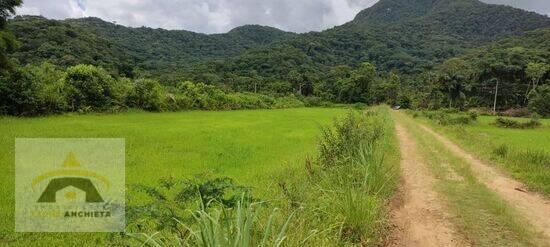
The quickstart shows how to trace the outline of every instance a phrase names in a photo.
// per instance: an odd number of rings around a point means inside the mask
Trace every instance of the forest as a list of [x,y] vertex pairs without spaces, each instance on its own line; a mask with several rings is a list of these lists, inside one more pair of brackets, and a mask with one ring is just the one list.
[[[295,34],[268,27],[252,25],[235,28],[228,33],[207,35],[185,31],[126,27],[94,18],[51,20],[37,16],[18,16],[8,19],[13,13],[6,7],[3,16],[3,72],[0,81],[0,113],[14,115],[36,115],[75,111],[116,111],[137,107],[152,111],[195,109],[231,109],[277,107],[286,105],[271,103],[280,99],[299,104],[358,103],[399,105],[403,107],[436,109],[446,107],[462,109],[484,107],[497,111],[529,107],[542,115],[548,115],[546,105],[540,105],[548,95],[550,47],[550,18],[510,7],[484,4],[473,0],[447,1],[420,0],[415,2],[387,0],[363,11],[352,22],[321,32]],[[217,103],[187,103],[189,95],[201,95]],[[77,92],[77,86],[96,83],[96,92]],[[200,93],[182,91],[183,85],[198,85]],[[139,90],[147,91],[145,100],[134,97]]]

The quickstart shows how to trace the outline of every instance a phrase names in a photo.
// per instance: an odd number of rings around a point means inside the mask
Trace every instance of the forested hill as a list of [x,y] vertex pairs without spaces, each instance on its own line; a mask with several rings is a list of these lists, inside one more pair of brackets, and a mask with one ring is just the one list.
[[141,72],[149,72],[155,74],[164,68],[173,68],[188,67],[198,63],[216,59],[221,59],[238,55],[249,49],[256,48],[283,39],[294,36],[295,34],[279,30],[275,28],[253,25],[249,25],[236,28],[228,33],[208,35],[186,31],[157,29],[143,27],[139,28],[131,28],[104,21],[98,18],[92,18],[70,19],[62,21],[52,20],[37,16],[19,16],[10,21],[10,25],[18,39],[22,47],[13,55],[23,63],[38,63],[46,60],[62,66],[68,66],[82,63],[102,66],[114,73],[120,73],[128,76],[133,68],[138,67]]
[[397,70],[404,74],[418,74],[437,65],[448,58],[463,54],[469,49],[479,47],[494,41],[536,29],[550,27],[550,18],[530,12],[503,6],[485,4],[475,0],[381,0],[372,7],[361,12],[352,22],[321,32],[294,34],[267,27],[255,26],[241,27],[225,34],[207,35],[184,31],[173,31],[145,28],[130,28],[91,18],[55,21],[35,17],[17,18],[10,23],[22,46],[14,55],[23,63],[34,63],[46,60],[65,66],[83,63],[100,65],[109,70],[130,76],[135,73],[148,74],[166,81],[174,81],[184,78],[214,83],[240,83],[259,78],[268,83],[283,80],[291,81],[298,73],[303,80],[315,81],[326,77],[329,68],[339,65],[355,66],[365,61],[370,61],[383,71]]
[[361,12],[357,16],[350,24],[360,29],[371,26],[383,26],[391,29],[398,28],[426,32],[436,32],[441,35],[449,35],[462,40],[487,42],[522,33],[526,30],[530,30],[550,26],[550,18],[535,13],[521,10],[506,6],[486,4],[476,0],[387,0],[379,2],[372,7]]
[[295,34],[282,31],[275,28],[256,25],[249,25],[236,28],[227,33],[208,35],[186,31],[176,30],[153,29],[144,27],[140,28],[131,28],[107,22],[97,18],[70,19],[65,22],[73,25],[85,28],[102,36],[108,37],[114,42],[124,47],[135,57],[140,61],[147,63],[156,61],[174,62],[181,66],[186,66],[207,60],[214,59],[220,59],[233,56],[240,54],[249,49],[269,44],[273,42],[293,36]]
[[453,106],[462,107],[468,107],[481,105],[488,106],[494,102],[494,93],[498,82],[498,108],[504,109],[526,105],[530,95],[537,86],[547,83],[550,78],[550,67],[546,67],[550,60],[550,29],[542,29],[529,32],[523,35],[512,37],[468,52],[461,56],[449,59],[440,65],[436,70],[440,76],[438,82],[442,85],[448,85],[447,91],[451,92],[449,98],[453,100]]
[[303,81],[316,81],[327,75],[326,71],[335,66],[344,65],[355,67],[366,61],[374,63],[382,71],[388,72],[394,70],[407,75],[416,75],[432,68],[449,58],[464,54],[467,50],[485,45],[503,38],[521,34],[526,31],[550,27],[550,18],[538,14],[504,6],[485,4],[476,0],[382,0],[372,7],[361,12],[352,22],[318,33],[303,34],[288,40],[276,43],[266,48],[250,51],[243,55],[226,60],[223,64],[211,63],[189,73],[197,80],[214,82],[219,78],[223,78],[248,77],[258,72],[261,77],[273,80],[283,80],[292,81],[291,75],[300,74]]

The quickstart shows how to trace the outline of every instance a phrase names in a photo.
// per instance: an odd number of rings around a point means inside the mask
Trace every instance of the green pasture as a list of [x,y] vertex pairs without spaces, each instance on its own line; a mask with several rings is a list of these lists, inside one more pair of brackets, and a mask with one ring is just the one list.
[[37,118],[0,118],[0,199],[0,245],[12,243],[23,245],[39,239],[41,243],[53,245],[62,243],[72,245],[84,242],[92,244],[97,241],[102,242],[100,234],[14,234],[14,138],[126,138],[126,184],[155,184],[160,178],[173,177],[188,177],[200,174],[208,174],[214,176],[225,176],[233,178],[240,184],[251,186],[256,194],[265,195],[270,186],[274,184],[272,177],[284,164],[300,164],[307,154],[314,154],[320,127],[328,125],[337,117],[344,115],[348,110],[341,108],[297,108],[299,109],[210,112],[199,111],[175,113],[154,113],[134,112],[112,115],[67,115]]

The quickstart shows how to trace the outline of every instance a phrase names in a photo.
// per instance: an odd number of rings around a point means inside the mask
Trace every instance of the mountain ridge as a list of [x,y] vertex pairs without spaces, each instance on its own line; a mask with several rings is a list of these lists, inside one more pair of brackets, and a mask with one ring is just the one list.
[[[472,48],[532,30],[550,27],[550,18],[530,12],[506,6],[485,4],[476,0],[382,0],[373,6],[360,12],[355,19],[343,25],[319,32],[296,34],[270,27],[255,25],[246,25],[222,34],[204,34],[181,30],[170,30],[147,28],[130,28],[104,21],[98,18],[72,19],[61,21],[19,17],[10,21],[16,34],[23,42],[34,45],[25,45],[14,55],[24,63],[33,63],[48,60],[65,67],[83,61],[88,63],[110,67],[114,73],[134,67],[146,74],[156,77],[162,76],[167,80],[176,80],[183,77],[217,83],[230,76],[247,77],[255,73],[270,80],[282,79],[292,70],[314,73],[322,71],[329,67],[340,65],[356,66],[364,61],[371,61],[383,70],[397,70],[406,74],[414,74],[430,68],[450,57],[457,56]],[[91,42],[90,47],[106,47],[111,57],[89,55],[80,61],[73,45],[82,43]],[[72,56],[76,60],[66,61],[65,56]],[[93,40],[100,40],[105,44],[94,44]],[[85,39],[91,34],[98,39]],[[51,48],[56,46],[64,46],[62,50]],[[38,30],[32,26],[46,27]]]

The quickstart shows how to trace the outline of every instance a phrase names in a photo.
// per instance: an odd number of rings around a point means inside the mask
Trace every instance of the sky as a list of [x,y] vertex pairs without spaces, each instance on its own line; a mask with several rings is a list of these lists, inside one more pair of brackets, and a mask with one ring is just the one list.
[[[287,31],[298,32],[319,31],[343,24],[353,19],[358,12],[373,5],[379,0],[24,0],[24,5],[17,10],[17,14],[26,15],[41,15],[48,18],[57,19],[88,17],[98,17],[104,20],[127,26],[138,27],[145,26],[155,28],[186,30],[203,33],[224,33],[236,27],[248,24],[257,24],[275,27]],[[504,4],[536,12],[550,16],[550,0],[481,0],[489,3]]]

